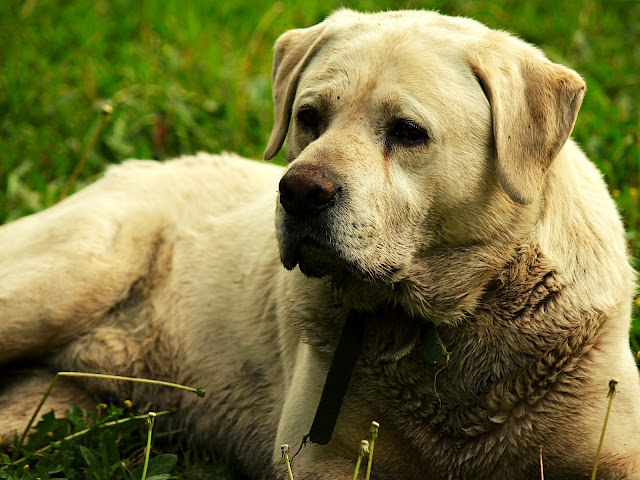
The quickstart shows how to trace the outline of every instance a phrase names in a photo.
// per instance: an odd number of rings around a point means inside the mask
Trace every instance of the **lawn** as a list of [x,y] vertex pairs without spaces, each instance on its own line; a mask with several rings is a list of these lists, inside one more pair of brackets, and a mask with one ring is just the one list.
[[[633,264],[640,268],[640,3],[636,0],[444,1],[366,0],[341,3],[334,0],[268,3],[256,0],[160,1],[133,1],[118,0],[72,1],[4,0],[0,5],[0,224],[42,209],[97,178],[106,166],[132,157],[163,159],[190,152],[231,150],[250,157],[260,158],[272,125],[270,70],[273,42],[285,29],[313,25],[341,5],[370,11],[397,8],[432,8],[448,14],[470,16],[492,27],[506,29],[541,47],[552,60],[568,65],[583,75],[589,87],[573,136],[602,171],[625,221]],[[640,350],[640,298],[636,298],[631,345]]]

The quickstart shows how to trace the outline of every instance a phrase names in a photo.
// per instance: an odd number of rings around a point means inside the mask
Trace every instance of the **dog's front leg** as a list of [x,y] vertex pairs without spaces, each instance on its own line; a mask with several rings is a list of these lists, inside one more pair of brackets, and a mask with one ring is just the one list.
[[[274,468],[278,473],[277,478],[287,478],[286,467],[281,464],[281,444],[289,444],[291,448],[292,468],[295,480],[332,478],[352,478],[355,462],[355,456],[351,459],[346,458],[341,438],[345,428],[340,428],[342,414],[338,421],[339,426],[333,438],[327,445],[319,445],[307,442],[300,448],[304,438],[309,432],[322,391],[329,366],[330,358],[317,352],[309,344],[301,343],[297,346],[294,370],[286,389],[283,408],[278,427],[276,442],[274,446]],[[358,437],[354,435],[355,451],[357,455]]]

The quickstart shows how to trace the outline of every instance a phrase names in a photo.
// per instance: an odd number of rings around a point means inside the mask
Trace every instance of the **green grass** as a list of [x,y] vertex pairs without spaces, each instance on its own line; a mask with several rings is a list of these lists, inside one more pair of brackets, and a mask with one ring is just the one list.
[[[15,480],[47,480],[59,478],[84,480],[89,479],[138,480],[146,470],[146,480],[166,480],[171,478],[197,480],[224,480],[233,474],[228,461],[213,459],[204,452],[188,451],[179,451],[180,455],[170,452],[170,439],[178,432],[154,433],[148,463],[145,471],[145,449],[149,432],[148,415],[128,402],[121,406],[100,404],[95,411],[84,411],[72,404],[64,415],[54,415],[53,411],[46,413],[36,425],[27,443],[18,447],[18,439],[14,439],[13,450],[20,454],[0,453],[0,479]],[[163,421],[161,417],[172,412],[158,412],[156,422]]]
[[[272,125],[270,74],[272,45],[279,34],[289,28],[314,25],[342,3],[333,0],[272,3],[253,0],[187,2],[175,0],[133,2],[122,0],[71,1],[5,0],[0,3],[0,224],[47,207],[59,200],[68,179],[87,151],[86,163],[71,188],[75,191],[95,179],[106,166],[131,157],[163,159],[191,152],[231,150],[250,157],[260,158]],[[449,14],[471,16],[493,27],[506,29],[543,48],[552,60],[569,65],[584,76],[589,88],[573,135],[595,163],[600,167],[620,208],[629,236],[630,252],[637,269],[640,262],[640,2],[620,0],[459,1],[361,0],[344,5],[365,10],[429,7]],[[107,101],[114,110],[99,132],[93,149],[86,148],[100,124],[100,109]],[[636,301],[631,343],[638,351],[640,338],[640,300]]]
[[[125,479],[140,478],[143,465],[144,426],[147,415],[133,415],[130,408],[104,405],[97,409],[97,413],[83,411],[73,404],[63,417],[56,417],[53,411],[45,414],[37,424],[27,443],[20,450],[20,455],[16,457],[5,454],[1,454],[2,466],[0,478],[28,480],[56,478],[120,478]],[[177,462],[177,454],[163,454],[154,457],[154,461],[149,463],[150,472],[159,474],[170,472]]]

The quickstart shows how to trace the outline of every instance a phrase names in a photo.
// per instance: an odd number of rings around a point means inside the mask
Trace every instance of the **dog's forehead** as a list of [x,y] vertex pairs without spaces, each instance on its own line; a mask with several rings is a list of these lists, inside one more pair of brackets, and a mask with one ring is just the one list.
[[395,78],[397,83],[416,83],[418,87],[426,82],[451,81],[460,70],[467,70],[466,55],[468,49],[477,43],[477,39],[491,30],[472,19],[445,16],[433,11],[405,11],[364,14],[348,10],[340,10],[326,20],[328,40],[313,60],[302,78],[317,86],[327,83],[334,86],[341,83],[345,86],[366,83],[376,78],[387,77]]
[[362,13],[347,9],[342,9],[335,12],[325,21],[328,27],[332,27],[345,31],[350,31],[354,33],[372,31],[384,32],[385,30],[398,31],[409,31],[413,33],[425,33],[432,32],[436,35],[453,35],[459,38],[479,36],[487,33],[490,29],[480,22],[467,17],[456,17],[444,15],[435,11],[423,10],[407,10],[373,13]]
[[432,102],[457,102],[461,89],[468,90],[467,86],[474,81],[473,73],[465,58],[467,46],[472,38],[488,28],[472,20],[444,16],[434,12],[411,12],[387,12],[380,14],[361,14],[349,11],[341,11],[334,25],[330,24],[334,16],[329,18],[330,39],[316,55],[301,76],[298,91],[298,103],[304,103],[305,99],[319,94],[356,100],[360,106],[369,99],[391,99],[430,98]]

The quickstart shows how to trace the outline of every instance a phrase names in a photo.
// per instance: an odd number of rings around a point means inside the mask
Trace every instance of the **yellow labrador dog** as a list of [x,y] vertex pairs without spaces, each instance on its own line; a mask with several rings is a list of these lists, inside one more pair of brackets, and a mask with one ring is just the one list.
[[[591,471],[606,410],[610,378],[619,381],[600,460],[599,479],[640,479],[640,385],[627,340],[635,274],[629,265],[621,221],[598,171],[569,137],[585,91],[585,83],[574,71],[548,61],[539,50],[505,33],[489,29],[472,20],[419,11],[364,14],[342,9],[317,26],[286,32],[276,43],[273,76],[275,124],[264,158],[274,157],[287,137],[288,169],[226,156],[197,155],[164,163],[132,161],[110,169],[104,178],[56,206],[0,228],[0,369],[0,434],[23,428],[55,370],[75,370],[158,378],[206,388],[206,398],[117,382],[60,383],[47,406],[63,411],[71,400],[88,406],[107,395],[181,408],[174,420],[195,440],[219,453],[229,452],[251,478],[285,478],[278,446],[287,442],[295,449],[310,431],[326,381],[332,409],[341,408],[335,426],[324,417],[324,442],[309,437],[292,464],[296,480],[351,478],[359,444],[373,419],[381,423],[373,470],[374,479],[540,479],[539,446],[544,446],[544,468],[549,479],[584,479]],[[358,356],[344,400],[326,376],[347,318],[354,318],[353,342],[345,341],[342,352]],[[336,361],[338,383],[348,381],[351,364]]]

